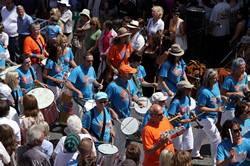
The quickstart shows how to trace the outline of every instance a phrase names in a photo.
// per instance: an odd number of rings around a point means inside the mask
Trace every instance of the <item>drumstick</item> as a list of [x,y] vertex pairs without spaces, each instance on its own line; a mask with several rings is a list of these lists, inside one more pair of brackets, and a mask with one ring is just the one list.
[[[154,76],[154,83],[156,83],[156,76]],[[154,86],[153,94],[154,92],[155,94],[156,89]]]
[[[100,83],[102,85],[104,80],[103,78]],[[101,89],[98,89],[98,91],[99,93]]]
[[121,124],[122,123],[119,119],[115,119],[117,122]]
[[231,142],[233,145],[233,138],[232,133],[230,128],[228,129]]
[[170,119],[169,118],[169,122],[170,122],[182,116],[180,115],[178,115],[174,117]]
[[[121,125],[121,130],[123,130],[125,127],[127,127],[134,119],[132,118],[130,119],[130,121],[126,124],[124,126]],[[122,123],[121,123],[122,124]]]

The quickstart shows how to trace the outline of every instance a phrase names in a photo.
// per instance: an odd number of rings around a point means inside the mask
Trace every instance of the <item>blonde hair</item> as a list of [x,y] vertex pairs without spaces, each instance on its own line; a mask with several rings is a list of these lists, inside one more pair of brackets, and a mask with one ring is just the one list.
[[14,71],[9,71],[11,72],[7,72],[6,76],[5,81],[12,90],[18,87],[19,83],[18,82],[18,73]]
[[101,27],[100,21],[99,21],[98,17],[92,17],[90,21],[90,25],[92,22],[92,24],[96,24],[97,25],[97,29],[100,29]]
[[59,9],[57,8],[52,8],[50,11],[50,16],[53,16],[54,15],[60,18],[61,17],[61,13]]
[[162,150],[162,151],[160,155],[160,166],[171,166],[171,160],[173,155],[172,152],[166,149]]
[[160,6],[153,6],[152,9],[153,10],[157,12],[159,18],[162,18],[164,13],[164,11],[162,7]]
[[68,39],[67,36],[63,35],[64,34],[59,34],[56,39],[56,46],[58,47],[62,47],[62,45],[66,40],[68,43]]

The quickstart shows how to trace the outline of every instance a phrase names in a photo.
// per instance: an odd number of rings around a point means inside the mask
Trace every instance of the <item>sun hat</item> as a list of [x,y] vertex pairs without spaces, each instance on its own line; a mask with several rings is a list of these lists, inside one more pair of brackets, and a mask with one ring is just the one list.
[[168,51],[171,55],[178,56],[182,56],[184,54],[184,50],[182,49],[181,48],[179,44],[173,44],[172,43],[171,48],[170,47]]
[[151,102],[156,102],[163,101],[167,100],[168,96],[165,95],[161,92],[157,92],[153,94],[151,98]]
[[139,22],[137,20],[133,20],[126,26],[133,29],[135,29],[139,28]]
[[88,17],[90,19],[91,19],[90,16],[90,10],[86,9],[83,9],[81,13],[80,11],[80,15],[84,15]]
[[67,6],[68,7],[72,6],[69,4],[69,0],[61,0],[56,2],[60,3],[58,4],[63,4]]
[[77,151],[78,146],[80,143],[80,137],[76,134],[73,133],[69,134],[66,138],[64,143],[64,147],[67,152],[73,153]]
[[67,126],[64,130],[64,131],[66,134],[75,133],[77,134],[81,132],[82,127],[82,123],[80,118],[76,115],[72,115],[68,117],[67,122]]
[[108,99],[108,97],[107,93],[103,92],[99,92],[95,94],[94,98],[95,100]]
[[181,82],[177,83],[177,89],[181,89],[185,88],[190,89],[194,87],[195,86],[190,83],[190,82],[183,80],[184,81],[179,81]]
[[137,69],[130,67],[132,66],[126,65],[124,64],[123,66],[122,64],[118,70],[121,75],[129,74],[133,74],[137,72]]
[[129,33],[128,30],[126,28],[122,27],[118,29],[116,38],[118,38],[131,35],[130,31]]

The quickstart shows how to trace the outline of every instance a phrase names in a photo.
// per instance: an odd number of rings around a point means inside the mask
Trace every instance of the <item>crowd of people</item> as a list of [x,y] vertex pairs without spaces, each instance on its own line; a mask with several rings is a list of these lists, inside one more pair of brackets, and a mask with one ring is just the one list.
[[[250,165],[250,69],[249,63],[250,25],[248,1],[220,0],[213,1],[207,0],[189,1],[175,0],[162,1],[124,0],[117,1],[107,0],[71,1],[67,0],[53,1],[37,1],[37,5],[31,1],[4,0],[2,4],[0,30],[0,165],[23,166],[75,166],[140,166],[192,166],[192,159],[204,160],[200,151],[204,138],[209,140],[212,166],[245,166]],[[219,62],[226,57],[228,48],[244,43],[244,50],[230,59],[231,70],[222,78],[216,68],[207,68],[204,74],[196,79],[200,83],[194,85],[192,76],[187,74],[187,61],[190,51],[188,38],[192,36],[185,18],[186,4],[195,4],[204,10],[206,14],[205,20],[208,24],[206,31],[211,48],[208,45],[209,60],[213,63],[205,65],[220,67]],[[61,137],[55,142],[49,137],[54,127],[60,128]],[[46,18],[46,26],[40,24],[36,17]],[[73,14],[80,10],[78,20]],[[197,126],[197,134],[193,134],[193,128]]]

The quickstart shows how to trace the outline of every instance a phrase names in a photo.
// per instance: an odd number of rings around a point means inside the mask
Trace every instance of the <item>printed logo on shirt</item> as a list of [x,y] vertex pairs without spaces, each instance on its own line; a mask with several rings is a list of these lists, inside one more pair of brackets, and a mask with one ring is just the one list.
[[56,73],[60,73],[62,71],[62,67],[60,65],[56,65],[55,68]]
[[87,85],[91,83],[95,80],[93,78],[89,77],[86,75],[84,75],[83,78],[83,82],[84,86],[89,86]]
[[182,69],[175,67],[172,72],[174,75],[178,77],[182,75]]
[[242,84],[240,85],[235,85],[234,88],[236,92],[244,92],[246,89],[246,85]]
[[32,76],[27,77],[23,76],[22,75],[21,81],[22,79],[23,84],[27,85],[27,84],[32,82],[33,80],[32,81]]
[[121,99],[124,101],[129,101],[129,98],[127,93],[126,90],[122,90],[120,94]]
[[183,115],[186,113],[187,113],[187,112],[189,108],[190,107],[186,106],[183,105],[179,107],[179,110],[182,116]]

